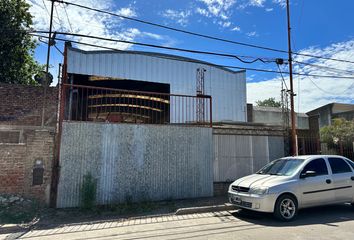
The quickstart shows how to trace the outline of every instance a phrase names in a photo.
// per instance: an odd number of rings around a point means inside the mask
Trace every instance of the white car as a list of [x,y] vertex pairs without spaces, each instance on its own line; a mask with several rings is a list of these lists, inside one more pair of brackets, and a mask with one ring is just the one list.
[[275,160],[269,163],[256,173],[236,180],[230,186],[228,192],[229,202],[236,205],[237,207],[256,211],[273,213],[278,218],[285,221],[289,221],[294,219],[299,209],[316,206],[341,203],[354,203],[354,162],[342,156],[330,155],[309,155],[307,156],[301,156],[287,157]]

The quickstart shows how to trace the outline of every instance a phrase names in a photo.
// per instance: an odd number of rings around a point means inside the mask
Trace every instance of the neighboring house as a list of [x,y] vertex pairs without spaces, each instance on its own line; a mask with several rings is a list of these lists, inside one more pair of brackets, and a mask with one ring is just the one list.
[[[354,104],[353,104],[332,103],[325,105],[310,111],[306,113],[309,116],[310,120],[313,124],[309,124],[314,126],[311,127],[318,131],[321,128],[328,125],[331,125],[332,121],[332,119],[337,118],[344,118],[347,120],[353,120],[354,118]],[[317,122],[317,127],[316,125]]]
[[[283,126],[284,124],[284,115],[286,115],[282,112],[282,108],[274,107],[253,106],[252,104],[248,104],[248,122],[264,124],[266,125]],[[299,129],[304,130],[309,129],[309,127],[308,116],[304,113],[296,113],[296,128]],[[290,120],[290,111],[289,114],[289,118]],[[290,125],[290,121],[289,120],[289,125]]]

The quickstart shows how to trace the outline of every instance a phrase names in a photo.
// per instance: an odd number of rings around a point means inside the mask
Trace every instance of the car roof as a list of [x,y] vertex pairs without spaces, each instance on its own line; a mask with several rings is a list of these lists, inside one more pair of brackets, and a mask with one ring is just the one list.
[[327,157],[325,158],[332,157],[336,157],[345,158],[345,157],[338,155],[301,155],[297,156],[292,156],[284,157],[284,159],[286,159],[293,158],[306,160],[312,158],[320,158]]

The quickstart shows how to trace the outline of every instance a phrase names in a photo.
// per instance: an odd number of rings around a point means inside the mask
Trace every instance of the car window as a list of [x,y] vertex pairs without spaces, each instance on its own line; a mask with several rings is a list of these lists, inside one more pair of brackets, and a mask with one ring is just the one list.
[[354,171],[354,162],[352,160],[346,159],[346,162],[350,164]]
[[303,159],[291,158],[286,158],[284,159],[278,159],[273,161],[269,163],[257,172],[257,174],[267,174],[272,175],[289,176],[296,172],[304,160]]
[[344,173],[348,172],[352,172],[352,171],[349,166],[343,159],[339,158],[328,158],[328,160],[330,164],[332,171],[333,174]]
[[315,159],[308,163],[304,168],[302,172],[303,173],[305,173],[307,171],[315,171],[316,173],[316,175],[328,175],[328,171],[327,166],[324,159],[320,158],[319,159]]

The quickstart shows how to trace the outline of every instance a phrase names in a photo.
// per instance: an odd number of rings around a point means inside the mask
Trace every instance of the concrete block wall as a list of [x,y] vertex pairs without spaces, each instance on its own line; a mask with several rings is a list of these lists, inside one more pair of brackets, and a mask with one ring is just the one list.
[[[44,203],[49,203],[49,197],[52,165],[54,146],[54,128],[45,128],[22,126],[0,125],[0,131],[19,131],[22,137],[18,143],[6,143],[4,139],[0,139],[0,195],[4,195],[8,194],[15,195],[19,195],[28,198],[32,198]],[[33,169],[39,161],[44,170],[43,175],[43,183],[39,185],[33,185]]]

